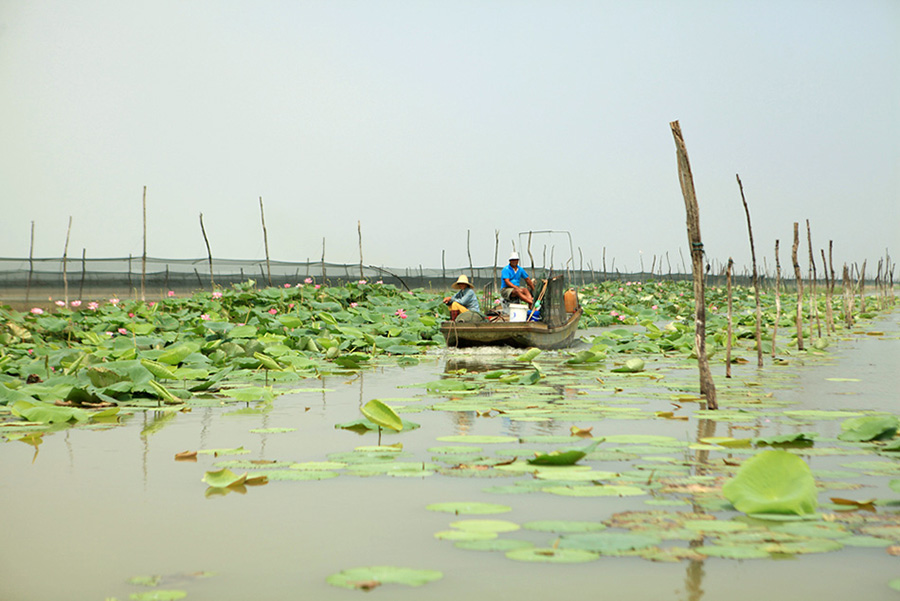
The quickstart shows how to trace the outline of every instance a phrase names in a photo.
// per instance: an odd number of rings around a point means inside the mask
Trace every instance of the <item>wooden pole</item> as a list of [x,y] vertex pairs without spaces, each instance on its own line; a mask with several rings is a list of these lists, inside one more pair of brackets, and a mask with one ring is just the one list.
[[833,283],[829,276],[828,265],[824,249],[820,249],[823,266],[823,271],[826,303],[825,310],[826,333],[830,333],[834,331],[833,320],[833,306],[832,289]]
[[62,260],[64,289],[64,299],[67,306],[69,301],[68,296],[67,264],[67,252],[70,236],[72,221],[72,216],[69,216],[66,239],[64,249]]
[[781,305],[780,293],[781,271],[779,253],[779,240],[776,239],[775,244],[776,280],[775,278],[775,298],[776,312],[773,326],[771,356],[774,358],[776,354],[776,347],[777,331],[780,319]]
[[325,252],[326,242],[325,237],[323,237],[322,244],[321,268],[322,283],[324,284],[326,279],[326,271]]
[[733,321],[732,275],[733,261],[729,256],[726,272],[727,294],[727,325],[726,348],[726,378],[731,378],[731,365]]
[[86,249],[83,248],[82,257],[82,269],[80,285],[79,290],[78,300],[83,300],[83,292],[84,284],[86,276]]
[[467,252],[469,261],[470,273],[470,277],[474,282],[474,270],[471,252],[470,245],[470,234],[471,234],[470,230],[467,230]]
[[531,274],[535,276],[535,269],[533,256],[531,250],[532,235],[533,231],[529,231],[527,242],[527,254],[529,255]]
[[26,288],[26,304],[28,304],[30,297],[30,290],[32,281],[33,273],[33,258],[34,236],[34,220],[31,223],[31,230],[29,252],[29,270]]
[[[204,241],[207,249],[211,288],[215,288],[213,270],[213,262],[210,245],[208,239],[205,229],[203,221],[202,211],[199,215],[200,226]],[[168,265],[167,268],[167,275],[166,279],[168,280]]]
[[441,257],[442,271],[442,279],[446,281],[446,277],[445,258],[445,249],[442,249]]
[[[745,197],[740,177],[736,173],[737,182],[739,186],[741,197],[747,220],[748,232],[751,250],[752,272],[752,279],[755,296],[755,308],[756,312],[755,335],[757,351],[758,368],[763,368],[763,354],[761,334],[761,321],[762,317],[761,310],[760,290],[755,252],[749,208]],[[731,258],[729,260],[729,270],[730,268]]]
[[865,272],[866,268],[867,260],[864,260],[860,272],[860,276],[858,282],[858,290],[860,301],[860,313],[866,313],[865,285]]
[[[494,262],[493,266],[492,293],[496,293],[498,284],[498,271],[499,249],[499,229],[495,229],[495,243]],[[487,302],[484,303],[487,308],[489,306]]]
[[360,271],[360,279],[364,279],[363,260],[362,244],[361,225],[361,221],[358,220],[358,235],[359,249],[360,261],[359,265]]
[[798,346],[798,350],[804,350],[802,313],[803,303],[803,282],[797,255],[799,241],[798,222],[794,222],[793,227],[792,261],[794,270],[797,289],[797,300],[795,320]]
[[706,336],[705,295],[703,277],[703,247],[699,223],[699,209],[694,187],[689,160],[679,122],[672,121],[670,127],[675,141],[680,185],[685,203],[688,239],[691,251],[694,295],[695,299],[695,344],[698,360],[700,387],[700,394],[706,398],[708,410],[718,410],[715,385],[709,367],[709,362],[706,353]]
[[810,310],[809,314],[810,324],[810,339],[812,339],[813,325],[815,323],[818,338],[821,338],[821,325],[818,312],[817,299],[817,275],[813,249],[811,239],[811,230],[808,218],[806,221],[808,248],[810,267]]
[[142,209],[143,239],[142,264],[141,285],[141,300],[143,303],[146,299],[145,294],[147,250],[147,214],[146,207],[147,187],[146,184],[143,188]]
[[265,222],[263,202],[262,196],[259,196],[259,202],[260,210],[262,227],[264,239],[264,247],[266,259],[266,273],[268,286],[272,286],[269,251],[267,239],[267,231]]

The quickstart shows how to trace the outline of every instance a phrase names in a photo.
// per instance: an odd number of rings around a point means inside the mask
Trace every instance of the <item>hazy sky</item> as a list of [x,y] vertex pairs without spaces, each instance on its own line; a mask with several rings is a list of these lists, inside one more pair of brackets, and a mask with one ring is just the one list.
[[35,257],[62,256],[69,215],[74,219],[68,255],[95,257],[141,255],[141,189],[148,187],[148,255],[177,258],[206,257],[198,216],[202,214],[214,258],[264,258],[258,199],[263,197],[271,258],[286,261],[320,260],[324,236],[326,261],[358,262],[357,221],[362,223],[364,261],[374,265],[440,267],[443,249],[447,267],[467,265],[467,230],[475,265],[493,264],[495,230],[500,230],[501,264],[522,230],[568,229],[585,260],[599,269],[604,246],[608,265],[635,270],[667,252],[673,268],[680,267],[679,249],[687,255],[684,208],[669,121],[681,121],[699,199],[703,239],[710,257],[750,264],[746,222],[735,175],[740,175],[751,212],[758,258],[773,266],[775,238],[781,239],[782,266],[790,261],[792,223],[799,220],[805,247],[805,219],[810,219],[816,249],[834,240],[836,262],[875,261],[887,250],[900,257],[900,3],[896,0],[444,1],[80,1],[0,0],[0,192],[5,213],[0,224],[0,257],[27,257],[33,220]]

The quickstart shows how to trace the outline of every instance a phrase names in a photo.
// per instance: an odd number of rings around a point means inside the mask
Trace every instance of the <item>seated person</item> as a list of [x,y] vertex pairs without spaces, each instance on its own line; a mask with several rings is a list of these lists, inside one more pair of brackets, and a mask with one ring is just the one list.
[[[529,276],[526,271],[518,266],[519,260],[519,255],[514,251],[509,258],[509,264],[502,269],[501,276],[501,296],[506,300],[510,302],[515,302],[520,300],[531,307],[534,301],[532,294],[535,288],[534,282]],[[527,288],[520,283],[524,280]]]
[[459,321],[472,321],[482,317],[480,313],[480,306],[474,288],[465,275],[460,275],[458,279],[451,287],[459,291],[455,294],[444,298],[443,302],[449,306],[451,311],[451,316],[458,315],[452,319]]

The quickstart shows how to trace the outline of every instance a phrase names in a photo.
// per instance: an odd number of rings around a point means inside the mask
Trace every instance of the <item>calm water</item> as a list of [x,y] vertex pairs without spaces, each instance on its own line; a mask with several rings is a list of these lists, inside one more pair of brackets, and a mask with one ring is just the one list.
[[[39,450],[17,441],[0,444],[0,499],[5,515],[0,553],[0,601],[125,600],[132,593],[151,590],[126,583],[133,576],[159,574],[168,578],[159,588],[186,590],[190,599],[228,600],[351,599],[364,593],[329,587],[324,578],[347,567],[390,565],[441,570],[445,578],[421,588],[385,586],[370,593],[384,599],[476,600],[572,598],[721,600],[796,599],[887,599],[899,596],[885,584],[900,575],[900,560],[881,549],[857,548],[787,560],[707,560],[703,562],[657,563],[635,558],[608,557],[584,564],[564,565],[518,563],[500,553],[465,551],[432,536],[460,517],[424,510],[427,504],[448,501],[481,501],[511,505],[512,512],[492,517],[519,522],[549,519],[602,520],[619,511],[659,509],[642,503],[648,497],[572,498],[543,494],[505,495],[486,493],[484,488],[515,480],[433,476],[409,478],[344,476],[324,481],[294,482],[274,481],[241,494],[207,498],[201,478],[219,459],[203,454],[196,463],[173,461],[179,451],[244,446],[250,454],[224,458],[322,462],[330,454],[377,443],[374,432],[361,436],[333,426],[359,417],[358,406],[373,398],[418,397],[424,400],[394,405],[425,405],[445,399],[397,385],[437,380],[452,360],[506,363],[516,352],[471,355],[441,351],[408,368],[377,368],[359,376],[333,377],[288,385],[311,390],[280,396],[268,415],[224,416],[238,407],[202,407],[177,415],[151,436],[140,434],[158,415],[137,413],[124,426],[104,430],[74,429],[46,436]],[[772,384],[773,397],[806,409],[875,409],[895,412],[900,354],[897,313],[866,327],[885,331],[886,337],[856,336],[832,346],[828,358],[811,360],[802,369],[765,367],[797,374]],[[402,443],[412,459],[430,461],[439,436],[454,434],[567,434],[572,422],[518,422],[463,413],[428,411],[403,416],[423,427],[383,441]],[[577,425],[594,427],[594,434],[649,433],[696,439],[697,424],[693,417],[688,423],[665,420],[601,420]],[[854,498],[898,496],[877,478]],[[831,468],[867,457],[811,458],[813,469]],[[634,402],[648,411],[671,409],[667,399],[649,398]],[[553,535],[521,531],[514,534],[544,547]],[[779,433],[784,426],[759,420],[752,435]],[[840,422],[820,422],[815,426],[822,436],[836,435]],[[736,366],[735,379],[756,380],[755,367]],[[270,427],[297,428],[290,433],[258,434],[249,430]],[[833,377],[856,378],[859,382],[830,382]],[[717,436],[727,435],[727,424],[718,424]],[[684,370],[677,377],[690,380],[694,373]],[[189,576],[198,572],[212,572],[208,578]]]

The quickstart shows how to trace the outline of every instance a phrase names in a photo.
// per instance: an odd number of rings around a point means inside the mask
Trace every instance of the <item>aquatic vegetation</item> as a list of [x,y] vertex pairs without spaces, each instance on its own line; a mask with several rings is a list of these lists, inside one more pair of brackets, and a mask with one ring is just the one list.
[[801,458],[782,450],[762,451],[743,464],[736,476],[722,487],[723,495],[740,511],[750,514],[793,514],[802,515],[814,513],[818,504],[815,481],[808,466]]

